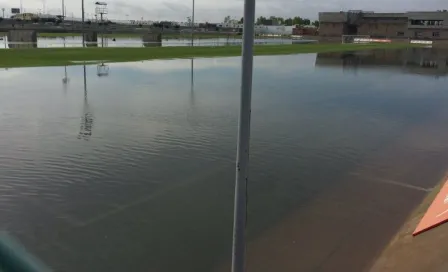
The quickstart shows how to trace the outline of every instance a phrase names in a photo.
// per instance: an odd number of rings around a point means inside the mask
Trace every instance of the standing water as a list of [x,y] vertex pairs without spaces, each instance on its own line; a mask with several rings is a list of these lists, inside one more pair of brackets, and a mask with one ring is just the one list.
[[[57,271],[228,271],[231,253],[234,172],[239,94],[240,57],[211,59],[145,61],[141,62],[91,65],[84,66],[7,69],[0,72],[0,228],[15,236],[31,252]],[[448,153],[446,51],[408,50],[333,54],[312,54],[256,57],[254,72],[250,180],[248,191],[248,271],[362,271],[391,238],[413,208],[439,180],[445,171]]]

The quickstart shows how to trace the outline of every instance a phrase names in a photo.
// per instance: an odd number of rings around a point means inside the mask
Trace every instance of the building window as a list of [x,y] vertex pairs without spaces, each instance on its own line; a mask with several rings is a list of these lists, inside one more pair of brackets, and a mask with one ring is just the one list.
[[434,37],[440,37],[440,32],[433,32],[432,35]]
[[412,25],[425,26],[439,26],[443,25],[443,20],[410,20],[410,24]]
[[397,36],[399,37],[403,37],[404,36],[404,32],[397,32]]

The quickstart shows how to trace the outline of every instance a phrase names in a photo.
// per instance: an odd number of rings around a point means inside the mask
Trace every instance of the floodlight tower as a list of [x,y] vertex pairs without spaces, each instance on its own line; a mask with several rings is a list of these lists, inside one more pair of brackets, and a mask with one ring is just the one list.
[[95,12],[96,15],[99,15],[100,19],[100,22],[103,22],[104,20],[104,15],[107,15],[108,13],[107,3],[105,2],[96,2],[95,5],[96,5]]
[[[100,25],[102,25],[105,29],[105,23],[104,25],[105,18],[106,20],[108,19],[104,16],[108,14],[107,2],[96,2],[95,4],[96,6],[95,11],[95,15],[98,25],[98,16],[100,19]],[[104,30],[101,36],[102,47],[104,47],[104,32],[105,32]]]

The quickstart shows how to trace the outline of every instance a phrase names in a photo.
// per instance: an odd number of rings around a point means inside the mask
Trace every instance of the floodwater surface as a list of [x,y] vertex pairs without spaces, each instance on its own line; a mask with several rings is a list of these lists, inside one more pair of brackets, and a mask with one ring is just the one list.
[[[233,199],[241,59],[229,58],[182,60],[163,60],[113,64],[0,70],[0,229],[11,234],[31,252],[56,271],[228,271],[231,255]],[[313,54],[255,57],[254,70],[250,174],[248,192],[247,271],[361,271],[367,268],[412,210],[445,173],[448,156],[448,119],[447,52],[427,50],[380,51],[339,54]]]
[[[102,38],[99,34],[98,39],[97,47],[149,47],[160,46],[164,47],[169,46],[191,46],[191,40],[187,38],[177,39],[163,39],[161,44],[148,42],[144,43],[140,37],[116,37]],[[15,48],[19,47],[24,48],[29,47],[46,48],[82,47],[82,38],[78,36],[70,37],[38,37],[36,45],[19,43],[8,43],[7,37],[0,36],[0,45],[0,49]],[[231,37],[225,38],[216,38],[196,39],[192,42],[194,46],[215,46],[240,45],[242,41],[240,38]],[[311,43],[316,41],[308,40],[295,40],[283,38],[258,38],[254,40],[254,44],[282,44]]]

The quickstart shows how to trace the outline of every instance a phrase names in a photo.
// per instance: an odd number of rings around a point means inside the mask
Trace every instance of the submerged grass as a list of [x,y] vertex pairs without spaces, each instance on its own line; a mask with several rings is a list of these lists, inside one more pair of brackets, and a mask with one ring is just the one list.
[[[202,57],[218,57],[241,56],[241,46],[220,46],[218,47],[162,47],[140,48],[68,48],[14,49],[0,50],[0,68],[21,67],[50,66],[78,65],[83,61],[103,60],[107,62],[121,62],[136,61],[156,59],[164,59]],[[380,49],[399,49],[409,47],[409,44],[398,44],[311,44],[289,45],[262,45],[254,47],[254,55],[278,55],[308,53],[352,51],[357,50]]]

